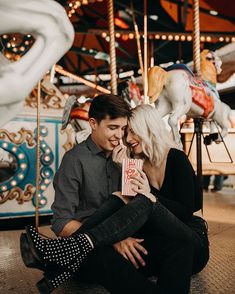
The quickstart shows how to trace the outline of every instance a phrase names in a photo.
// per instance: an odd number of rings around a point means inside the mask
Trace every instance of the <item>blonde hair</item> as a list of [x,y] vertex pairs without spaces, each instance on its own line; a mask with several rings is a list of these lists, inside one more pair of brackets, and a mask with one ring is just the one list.
[[149,105],[140,105],[133,109],[132,110],[132,114],[129,120],[130,127],[131,127],[134,133],[140,137],[143,151],[144,155],[149,159],[152,164],[159,167],[167,155],[168,150],[171,148],[181,149],[174,141],[166,127],[165,123],[155,108]]

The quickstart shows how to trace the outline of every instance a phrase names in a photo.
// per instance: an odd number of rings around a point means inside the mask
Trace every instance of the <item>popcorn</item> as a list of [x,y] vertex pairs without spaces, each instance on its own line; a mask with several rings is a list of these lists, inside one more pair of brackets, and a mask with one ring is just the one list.
[[135,185],[130,182],[131,181],[131,177],[136,176],[139,174],[138,169],[141,170],[142,170],[143,164],[143,160],[139,159],[133,159],[125,158],[127,159],[123,159],[122,170],[122,195],[129,196],[135,196],[137,193],[132,190],[132,187]]

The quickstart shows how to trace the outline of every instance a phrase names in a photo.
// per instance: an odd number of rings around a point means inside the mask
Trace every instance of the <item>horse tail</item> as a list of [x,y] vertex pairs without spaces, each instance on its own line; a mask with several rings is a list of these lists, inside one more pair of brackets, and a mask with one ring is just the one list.
[[166,79],[168,74],[165,70],[158,66],[154,66],[154,67],[149,68],[148,73],[148,94],[150,101],[150,103],[154,103],[157,99],[162,91],[165,84]]

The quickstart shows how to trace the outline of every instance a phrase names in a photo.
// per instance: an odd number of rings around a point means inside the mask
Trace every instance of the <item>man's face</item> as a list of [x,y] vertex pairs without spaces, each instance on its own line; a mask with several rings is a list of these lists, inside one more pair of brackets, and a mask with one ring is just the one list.
[[90,118],[89,122],[92,129],[92,135],[91,133],[92,138],[96,145],[107,153],[112,152],[115,147],[120,144],[120,140],[123,136],[125,130],[127,126],[127,117],[122,117],[114,119],[110,119],[107,115],[107,117],[98,123],[94,118]]

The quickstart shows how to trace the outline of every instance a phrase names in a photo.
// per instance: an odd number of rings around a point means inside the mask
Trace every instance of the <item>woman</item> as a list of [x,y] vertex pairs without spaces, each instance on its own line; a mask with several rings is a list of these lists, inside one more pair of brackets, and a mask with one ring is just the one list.
[[[166,130],[164,123],[155,109],[148,105],[135,107],[129,122],[126,137],[126,142],[133,157],[144,159],[143,171],[139,171],[139,176],[133,177],[134,191],[138,194],[125,205],[126,197],[117,197],[112,195],[108,201],[71,237],[56,239],[41,239],[34,227],[26,228],[27,237],[23,235],[21,239],[21,253],[26,266],[46,269],[45,278],[37,285],[42,293],[47,293],[42,289],[47,288],[48,292],[53,290],[70,277],[77,271],[82,262],[93,248],[114,243],[132,235],[141,228],[158,237],[164,248],[170,242],[180,242],[186,244],[188,260],[185,268],[177,268],[175,261],[171,259],[171,273],[165,271],[161,268],[158,273],[158,279],[156,287],[159,291],[157,293],[189,293],[191,273],[199,272],[206,264],[209,257],[209,252],[207,234],[207,228],[204,220],[193,216],[193,212],[200,210],[200,202],[198,198],[196,178],[192,166],[183,151],[179,150]],[[119,158],[118,154],[123,154],[121,145],[115,157]],[[55,275],[50,274],[56,266],[57,270]]]

